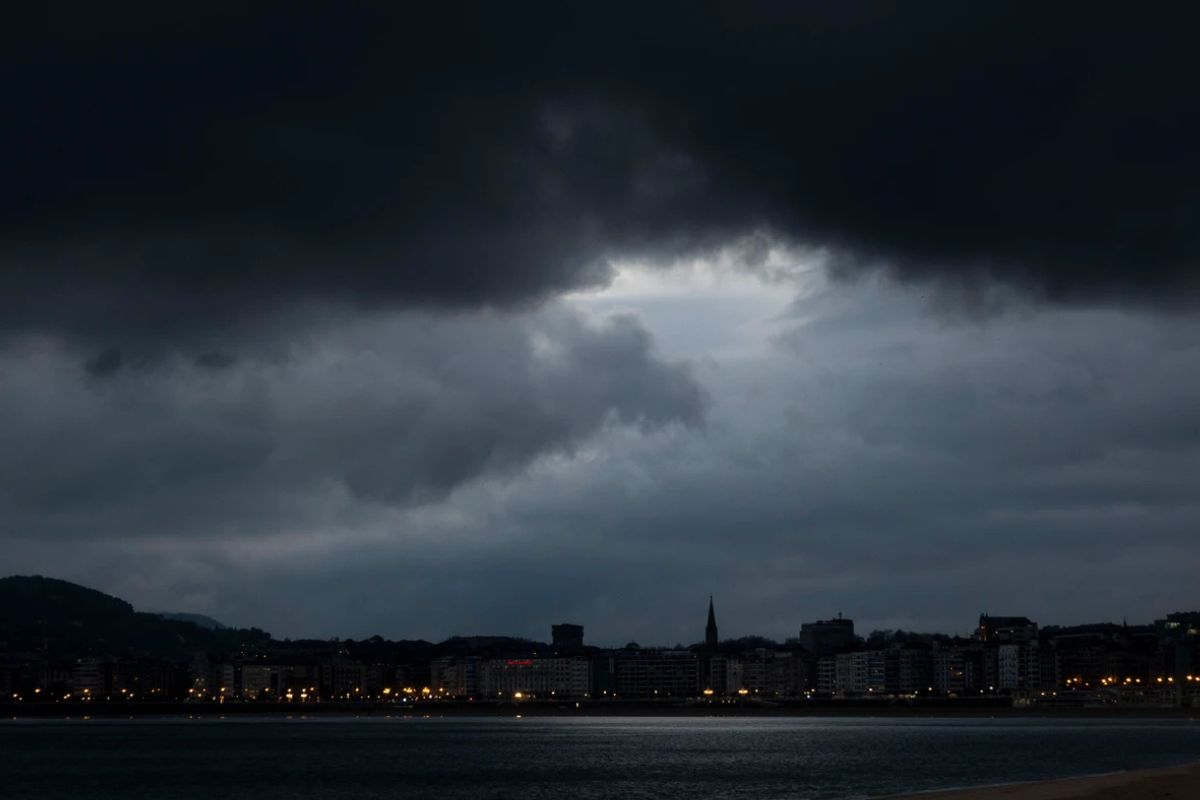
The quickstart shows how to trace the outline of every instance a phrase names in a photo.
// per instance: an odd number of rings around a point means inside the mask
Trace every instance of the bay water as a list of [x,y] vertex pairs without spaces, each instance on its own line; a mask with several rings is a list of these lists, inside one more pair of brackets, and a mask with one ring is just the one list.
[[445,800],[575,798],[725,798],[762,800],[847,798],[1118,771],[1200,761],[1200,720],[1139,720],[855,718],[317,718],[0,720],[0,796],[9,800],[139,800],[267,800],[437,798]]

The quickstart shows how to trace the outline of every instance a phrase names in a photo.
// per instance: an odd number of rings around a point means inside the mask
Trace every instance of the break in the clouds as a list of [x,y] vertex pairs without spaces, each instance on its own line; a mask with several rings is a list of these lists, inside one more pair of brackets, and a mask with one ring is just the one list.
[[7,18],[3,54],[6,82],[0,239],[5,278],[0,315],[4,327],[111,336],[181,336],[195,328],[237,325],[304,300],[370,306],[429,304],[509,306],[609,280],[613,259],[686,257],[751,233],[834,251],[839,275],[881,266],[900,274],[977,287],[995,279],[1054,300],[1123,297],[1187,300],[1200,250],[1200,171],[1193,144],[1200,136],[1196,9],[1180,4],[1058,3],[1036,9],[1004,3],[762,3],[417,4],[208,6],[140,3],[29,6]]

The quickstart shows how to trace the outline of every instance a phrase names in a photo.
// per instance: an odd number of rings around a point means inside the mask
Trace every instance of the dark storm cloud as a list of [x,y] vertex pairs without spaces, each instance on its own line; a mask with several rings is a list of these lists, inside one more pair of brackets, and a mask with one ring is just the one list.
[[4,281],[0,312],[6,327],[137,335],[236,324],[304,298],[356,304],[510,304],[605,280],[611,256],[678,256],[754,231],[834,249],[845,272],[882,264],[903,275],[970,283],[996,278],[1058,301],[1119,296],[1178,298],[1192,288],[1200,242],[1200,68],[1193,45],[1198,13],[1191,4],[812,3],[728,4],[256,4],[249,7],[165,4],[41,4],[6,19],[0,251]]

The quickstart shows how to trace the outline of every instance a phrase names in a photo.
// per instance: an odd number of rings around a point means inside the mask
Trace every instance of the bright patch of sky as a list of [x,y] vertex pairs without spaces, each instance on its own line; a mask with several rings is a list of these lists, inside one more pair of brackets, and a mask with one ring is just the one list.
[[609,286],[567,294],[565,302],[596,317],[625,312],[637,315],[654,335],[659,352],[669,357],[726,360],[762,356],[785,324],[783,316],[795,299],[821,291],[827,281],[821,266],[821,255],[777,247],[765,248],[748,260],[745,245],[727,248],[709,257],[681,261],[666,267],[633,261],[613,264],[615,276]]

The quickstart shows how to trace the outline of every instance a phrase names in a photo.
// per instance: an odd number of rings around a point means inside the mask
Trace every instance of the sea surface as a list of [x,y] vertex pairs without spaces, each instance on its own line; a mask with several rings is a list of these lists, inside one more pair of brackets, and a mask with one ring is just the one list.
[[7,800],[112,799],[129,800],[313,799],[438,798],[442,800],[573,798],[743,798],[757,800],[842,798],[1088,774],[1200,761],[1200,721],[1015,719],[675,718],[341,718],[281,719],[0,720],[0,796]]

